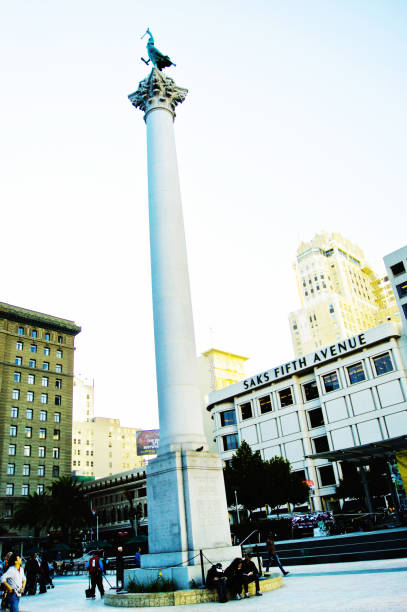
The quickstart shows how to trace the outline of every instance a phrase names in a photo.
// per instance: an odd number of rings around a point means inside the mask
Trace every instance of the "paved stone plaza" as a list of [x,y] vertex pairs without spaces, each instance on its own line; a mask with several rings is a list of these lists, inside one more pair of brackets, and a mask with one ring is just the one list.
[[[284,580],[285,586],[260,598],[255,597],[245,600],[229,602],[226,604],[212,603],[198,605],[158,608],[164,612],[174,611],[187,612],[231,610],[235,611],[241,609],[247,612],[279,611],[284,612],[325,612],[330,610],[352,612],[380,612],[407,611],[407,559],[388,560],[290,567],[291,574]],[[99,597],[94,601],[85,600],[84,591],[87,585],[87,578],[83,577],[63,577],[55,579],[56,588],[45,595],[21,598],[20,612],[52,611],[69,612],[78,612],[90,610],[94,608],[107,610],[122,609],[104,606],[103,601]],[[151,610],[151,608],[137,608],[141,610]],[[113,584],[113,577],[109,577],[109,581]]]

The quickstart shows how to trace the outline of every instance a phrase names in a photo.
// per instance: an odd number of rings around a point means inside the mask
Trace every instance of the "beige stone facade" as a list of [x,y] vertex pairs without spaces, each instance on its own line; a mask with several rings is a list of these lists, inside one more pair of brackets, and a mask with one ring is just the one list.
[[391,285],[387,276],[378,274],[369,266],[361,249],[337,233],[330,234],[324,232],[318,234],[309,242],[301,243],[297,251],[297,258],[294,266],[301,305],[300,309],[290,313],[289,320],[295,354],[299,357],[312,351],[376,326],[389,320],[400,321],[399,313]]
[[0,302],[0,516],[11,517],[20,500],[28,494],[45,492],[55,478],[71,474],[72,401],[74,358],[74,340],[80,329],[74,322]]

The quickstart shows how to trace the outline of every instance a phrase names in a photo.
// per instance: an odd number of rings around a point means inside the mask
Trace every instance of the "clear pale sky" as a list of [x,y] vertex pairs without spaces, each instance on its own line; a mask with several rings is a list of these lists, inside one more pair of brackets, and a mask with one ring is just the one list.
[[84,329],[77,338],[76,371],[95,377],[96,415],[119,417],[124,425],[148,428],[157,426],[148,231],[145,127],[141,111],[134,110],[126,97],[150,71],[139,59],[147,56],[142,35],[150,26],[157,47],[177,64],[166,72],[190,93],[178,110],[175,123],[198,353],[213,346],[249,356],[248,375],[293,358],[287,313],[299,306],[293,264],[298,244],[321,230],[338,231],[361,246],[372,264],[406,243],[406,211],[407,3],[402,0],[266,0],[141,2],[134,0],[0,0],[0,152],[1,254],[0,301],[72,319]]

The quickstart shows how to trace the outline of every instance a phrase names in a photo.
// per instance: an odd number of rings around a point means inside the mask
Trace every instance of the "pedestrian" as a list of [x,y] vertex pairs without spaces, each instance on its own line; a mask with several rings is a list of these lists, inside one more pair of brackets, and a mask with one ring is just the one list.
[[89,571],[91,596],[92,599],[96,599],[96,587],[97,585],[101,598],[105,597],[104,596],[103,578],[104,572],[102,560],[99,554],[98,555],[99,551],[95,551],[87,563],[86,567]]
[[256,596],[262,596],[262,593],[260,592],[259,577],[259,573],[257,568],[255,564],[252,560],[252,553],[247,553],[243,561],[241,572],[243,584],[244,592],[244,597],[246,598],[250,597],[248,592],[249,588],[248,586],[251,582],[255,582]]
[[285,577],[289,574],[289,571],[284,570],[276,551],[273,533],[269,532],[266,542],[267,553],[266,562],[266,567],[265,576],[269,571],[270,566],[274,561],[278,566]]
[[11,612],[18,612],[19,608],[19,601],[25,587],[26,581],[23,569],[21,567],[21,557],[13,553],[8,560],[8,569],[2,576],[1,581],[6,590],[6,596],[5,603]]
[[231,563],[226,569],[224,573],[227,579],[227,587],[230,592],[232,597],[237,600],[241,600],[241,594],[243,584],[241,572],[243,560],[240,558],[235,558]]
[[39,573],[39,569],[38,564],[34,557],[30,557],[27,562],[25,566],[26,580],[26,584],[25,595],[30,596],[35,595],[37,590],[37,578]]
[[50,574],[49,566],[44,553],[41,563],[40,568],[40,593],[46,592],[48,585],[54,588],[54,586]]
[[135,566],[136,568],[140,568],[141,566],[141,547],[138,547],[138,548],[134,556],[135,560]]
[[227,589],[226,584],[227,578],[224,573],[222,567],[222,563],[218,563],[213,565],[208,571],[206,581],[206,587],[209,589],[216,589],[218,594],[219,603],[223,603],[227,602]]
[[124,588],[124,566],[123,547],[119,546],[117,549],[116,558],[116,585],[118,591]]
[[[4,558],[2,571],[2,575],[6,572],[9,566],[9,561],[10,557],[14,554],[11,551],[6,554]],[[7,593],[6,591],[6,587],[2,584],[0,589],[1,593],[1,609],[6,609],[5,597]]]

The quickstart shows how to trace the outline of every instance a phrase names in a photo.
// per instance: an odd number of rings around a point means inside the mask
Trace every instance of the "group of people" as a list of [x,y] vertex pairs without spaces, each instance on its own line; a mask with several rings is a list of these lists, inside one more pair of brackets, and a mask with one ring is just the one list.
[[47,592],[47,587],[54,588],[54,585],[52,580],[50,567],[45,555],[41,557],[35,552],[34,555],[28,559],[25,565],[25,570],[27,581],[25,592],[24,595],[36,595],[37,591],[37,584],[39,587],[39,593],[42,594]]
[[[89,573],[89,587],[86,593],[87,597],[94,600],[96,597],[96,586],[98,589],[102,599],[104,595],[103,577],[106,579],[106,573],[108,562],[102,550],[95,550],[85,566]],[[116,587],[118,591],[123,589],[124,585],[124,565],[123,546],[118,546],[116,553]]]

